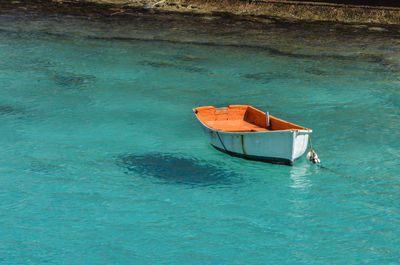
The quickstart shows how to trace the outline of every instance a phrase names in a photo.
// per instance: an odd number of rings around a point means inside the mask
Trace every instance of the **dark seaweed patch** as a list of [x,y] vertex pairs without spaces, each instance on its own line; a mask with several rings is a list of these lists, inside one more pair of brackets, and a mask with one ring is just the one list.
[[90,75],[79,74],[71,73],[55,73],[53,77],[52,78],[54,82],[58,85],[63,88],[72,89],[80,89],[86,87],[90,85],[94,82],[96,78],[94,76]]
[[27,66],[30,67],[35,67],[46,68],[55,67],[56,65],[55,63],[49,60],[44,59],[36,57],[37,58],[33,58],[27,61]]
[[302,60],[337,60],[350,62],[357,61],[361,60],[366,62],[375,63],[389,64],[391,63],[380,56],[369,54],[348,55],[330,54],[314,54],[298,53],[283,51],[279,49],[263,44],[259,45],[253,44],[220,43],[211,42],[195,41],[184,41],[161,39],[154,38],[150,39],[133,37],[109,37],[87,36],[87,38],[92,39],[106,41],[128,41],[156,42],[176,44],[192,45],[218,47],[230,47],[243,48],[257,50],[257,51],[261,50],[269,54],[274,56],[285,57]]
[[21,110],[15,107],[8,105],[0,104],[0,115],[9,115],[21,113]]
[[280,73],[266,72],[262,72],[260,73],[254,73],[241,75],[241,77],[251,80],[263,83],[268,83],[275,80],[280,79],[288,79],[292,77],[288,74]]
[[135,155],[133,154],[120,156],[117,161],[118,165],[127,170],[127,173],[136,173],[143,177],[148,176],[159,179],[164,182],[197,186],[222,185],[231,183],[236,176],[233,172],[201,160],[196,159],[192,157],[185,157],[173,154],[163,153],[149,153],[151,154],[139,155]]
[[36,71],[45,69],[47,70],[50,68],[55,66],[56,65],[49,60],[45,60],[40,58],[21,58],[21,56],[10,56],[10,62],[2,62],[0,66],[2,70],[3,69],[9,71],[21,72]]
[[67,39],[71,38],[71,36],[64,33],[60,33],[48,31],[43,31],[37,30],[31,31],[20,29],[16,30],[0,29],[0,34],[6,33],[7,37],[18,38],[30,38],[28,39],[34,38],[39,39],[37,38],[48,39],[46,38],[52,37],[60,39]]
[[189,55],[187,54],[183,54],[185,55],[179,55],[171,56],[171,60],[176,61],[189,63],[205,61],[206,59]]
[[146,61],[142,61],[138,64],[150,66],[156,68],[163,68],[172,67],[173,65],[174,64],[164,62],[160,62]]
[[32,162],[31,160],[31,165],[30,170],[33,172],[41,173],[46,174],[52,174],[56,172],[60,172],[61,171],[61,167],[47,162],[37,160],[33,160]]
[[324,75],[328,72],[319,69],[313,68],[309,68],[305,70],[306,73],[314,75]]
[[205,69],[201,67],[192,66],[188,65],[176,64],[168,62],[162,62],[146,61],[142,61],[138,64],[145,66],[150,66],[154,68],[171,68],[188,72],[205,72]]
[[15,112],[15,109],[13,107],[6,105],[0,105],[0,114],[9,114]]

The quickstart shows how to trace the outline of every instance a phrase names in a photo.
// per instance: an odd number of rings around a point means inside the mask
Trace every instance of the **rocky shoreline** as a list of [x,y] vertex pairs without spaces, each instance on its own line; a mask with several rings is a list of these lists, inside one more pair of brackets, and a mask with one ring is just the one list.
[[240,20],[249,20],[268,24],[275,21],[300,22],[333,22],[357,24],[383,25],[387,25],[400,26],[400,7],[370,6],[315,2],[305,2],[301,0],[291,1],[293,0],[237,0],[23,0],[0,0],[2,6],[2,10],[13,9],[17,8],[21,10],[39,10],[39,12],[61,13],[74,15],[115,17],[128,16],[140,12],[179,14],[195,16],[218,16],[229,17]]
[[136,8],[146,9],[152,11],[185,13],[198,14],[220,14],[244,17],[249,17],[255,20],[268,22],[272,19],[276,19],[290,21],[324,21],[350,23],[373,24],[385,24],[400,25],[400,7],[373,6],[344,4],[304,1],[276,0],[251,0],[247,1],[241,0],[52,0],[63,4],[74,4],[91,3],[107,5],[113,5],[115,9],[115,14],[129,13],[129,9]]

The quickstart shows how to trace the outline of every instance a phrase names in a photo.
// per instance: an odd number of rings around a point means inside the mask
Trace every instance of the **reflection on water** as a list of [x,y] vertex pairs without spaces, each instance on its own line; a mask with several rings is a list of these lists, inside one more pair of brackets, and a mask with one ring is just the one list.
[[168,183],[188,184],[194,186],[203,186],[227,184],[231,183],[237,177],[235,173],[220,167],[211,164],[201,160],[190,157],[185,157],[177,154],[159,153],[149,153],[151,154],[137,155],[133,154],[120,156],[117,160],[118,165],[127,170],[127,173],[134,173],[143,177],[153,177]]
[[311,188],[313,184],[311,180],[310,181],[311,172],[315,166],[315,165],[307,162],[302,164],[301,166],[297,165],[293,166],[290,171],[290,178],[291,182],[289,186],[292,190],[291,189],[290,203],[291,203],[288,215],[297,219],[301,220],[304,218],[308,218],[312,213],[312,200],[309,199],[307,195],[313,193]]
[[312,173],[310,173],[311,167],[315,166],[314,165],[310,163],[305,164],[307,165],[298,166],[296,165],[291,168],[290,173],[290,178],[292,182],[290,186],[291,188],[305,190],[309,189],[312,185],[312,184],[311,180],[307,177]]

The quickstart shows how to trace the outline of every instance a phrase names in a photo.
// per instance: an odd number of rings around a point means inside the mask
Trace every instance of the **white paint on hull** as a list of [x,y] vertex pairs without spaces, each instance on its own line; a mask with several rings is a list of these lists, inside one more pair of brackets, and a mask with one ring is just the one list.
[[301,156],[303,155],[307,148],[309,135],[312,131],[310,130],[286,130],[262,132],[246,132],[242,133],[234,132],[227,132],[217,131],[208,127],[198,119],[202,125],[204,132],[212,145],[222,150],[246,156],[287,160],[292,163]]

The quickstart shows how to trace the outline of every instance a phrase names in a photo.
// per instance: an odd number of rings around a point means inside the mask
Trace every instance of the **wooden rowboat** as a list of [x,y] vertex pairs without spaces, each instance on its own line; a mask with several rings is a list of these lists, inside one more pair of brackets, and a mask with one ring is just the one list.
[[201,124],[212,146],[218,150],[226,153],[230,155],[252,160],[283,164],[289,165],[293,165],[296,159],[303,155],[307,148],[309,135],[313,130],[284,121],[250,106],[244,105],[230,105],[229,107],[219,108],[208,106],[194,108],[193,110]]

